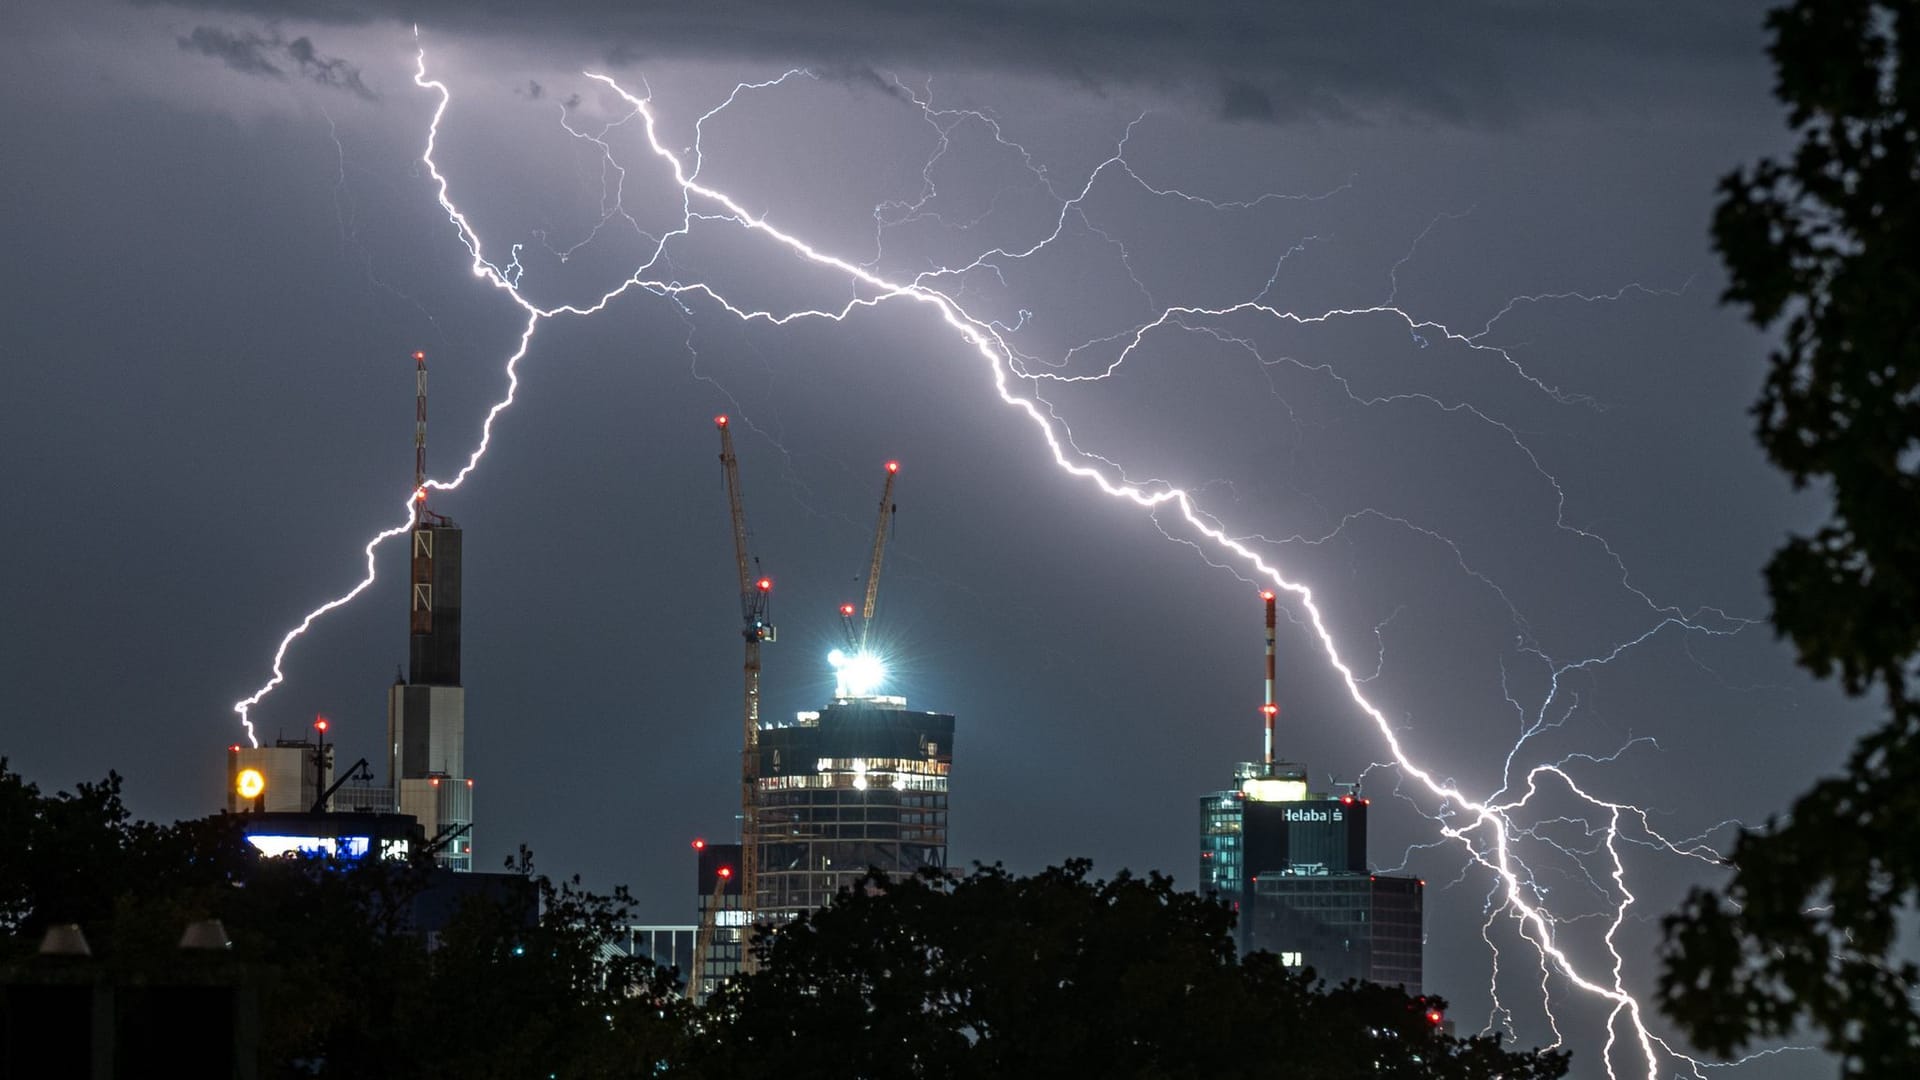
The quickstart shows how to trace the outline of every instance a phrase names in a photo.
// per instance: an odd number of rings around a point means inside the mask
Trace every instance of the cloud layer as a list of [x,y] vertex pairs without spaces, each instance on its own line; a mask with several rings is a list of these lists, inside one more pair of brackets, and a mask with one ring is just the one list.
[[316,84],[349,92],[371,101],[375,96],[364,84],[359,69],[345,60],[321,55],[309,38],[304,36],[287,41],[279,33],[265,34],[248,31],[233,31],[202,25],[176,40],[180,49],[218,59],[232,70],[285,81],[291,71]]
[[392,21],[452,32],[517,37],[529,43],[587,44],[614,59],[726,57],[808,64],[972,68],[1040,73],[1096,87],[1113,84],[1165,85],[1198,95],[1229,120],[1410,117],[1474,125],[1498,125],[1543,109],[1636,109],[1691,97],[1703,76],[1753,63],[1761,38],[1759,9],[1746,3],[1575,2],[1535,8],[1488,0],[1448,4],[1401,2],[1354,6],[1327,1],[1258,3],[1116,0],[1093,7],[1070,0],[971,0],[939,5],[906,5],[878,0],[824,0],[801,5],[773,0],[734,0],[687,7],[631,4],[622,0],[565,0],[537,5],[441,0],[134,0],[197,9],[340,25]]

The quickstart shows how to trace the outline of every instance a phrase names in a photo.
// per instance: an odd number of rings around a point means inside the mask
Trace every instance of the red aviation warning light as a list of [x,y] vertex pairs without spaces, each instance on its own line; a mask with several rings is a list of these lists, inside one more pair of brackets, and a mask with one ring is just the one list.
[[714,422],[717,427],[724,428],[729,424],[729,418],[725,415],[715,415]]
[[324,735],[328,730],[330,726],[329,722],[324,716],[316,717],[314,728],[320,733]]
[[716,872],[719,877],[723,879],[730,879],[733,873],[732,868],[727,866],[721,866]]
[[885,463],[885,468],[888,473],[895,474],[899,471],[899,462],[890,460]]
[[417,362],[424,361],[425,355],[423,351],[416,350],[412,355],[412,358]]
[[1260,596],[1263,601],[1271,601],[1277,598],[1274,591],[1269,589],[1270,590],[1262,590]]
[[1263,714],[1269,717],[1277,716],[1279,710],[1277,705],[1273,703],[1264,703],[1261,708]]
[[695,838],[691,843],[692,848],[697,851],[705,850],[706,844],[703,838]]
[[855,606],[851,603],[843,603],[840,607],[840,613],[845,617],[851,618],[855,611]]
[[773,586],[770,578],[762,577],[756,583],[758,589],[762,592],[769,592]]

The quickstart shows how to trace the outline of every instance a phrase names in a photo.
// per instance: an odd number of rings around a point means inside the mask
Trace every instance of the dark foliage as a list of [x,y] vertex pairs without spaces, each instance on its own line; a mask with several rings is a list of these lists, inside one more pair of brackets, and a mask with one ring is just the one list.
[[427,866],[371,860],[347,867],[304,858],[261,859],[228,814],[164,827],[133,820],[121,800],[118,776],[47,797],[0,762],[0,964],[25,961],[49,923],[79,922],[103,971],[164,983],[206,963],[177,948],[183,927],[197,919],[220,918],[232,942],[231,962],[250,968],[261,993],[261,1053],[267,1075],[292,1077],[457,1076],[467,1080],[534,1076],[651,1077],[674,1055],[686,1023],[669,975],[606,948],[629,915],[624,891],[607,898],[536,874],[525,849],[512,866],[529,879],[541,898],[540,919],[530,927],[517,904],[478,897],[466,903],[429,946],[411,922],[413,898],[429,883]]
[[1920,815],[1920,711],[1913,696],[1920,640],[1920,253],[1920,3],[1800,0],[1769,14],[1777,88],[1799,142],[1790,159],[1763,161],[1724,179],[1712,235],[1731,276],[1726,300],[1744,306],[1757,326],[1782,332],[1755,413],[1764,451],[1795,482],[1831,494],[1832,515],[1815,534],[1790,538],[1766,567],[1775,627],[1815,675],[1837,676],[1849,694],[1884,694],[1888,721],[1858,742],[1842,776],[1821,780],[1795,802],[1789,818],[1739,838],[1729,856],[1735,875],[1725,892],[1696,891],[1669,924],[1662,1005],[1704,1047],[1720,1052],[1811,1025],[1841,1057],[1846,1076],[1920,1076],[1920,1028],[1911,935],[1920,887],[1920,850],[1911,837]]
[[1299,1080],[1394,1078],[1549,1080],[1566,1074],[1564,1053],[1513,1053],[1496,1037],[1456,1038],[1431,1024],[1426,1013],[1445,1004],[1362,983],[1323,991],[1267,954],[1236,960],[1228,908],[1173,888],[1165,876],[1090,881],[1085,861],[1018,878],[995,866],[958,880],[932,876],[893,882],[879,875],[755,945],[761,968],[699,1009],[680,998],[671,974],[610,948],[630,916],[625,890],[606,896],[536,874],[526,849],[508,864],[534,886],[542,903],[535,923],[514,903],[475,898],[427,941],[407,920],[426,868],[371,860],[349,868],[310,859],[258,859],[225,816],[163,828],[130,820],[116,778],[49,797],[0,766],[1,968],[25,963],[46,924],[80,920],[105,970],[161,983],[208,958],[184,955],[176,943],[190,920],[220,917],[234,943],[222,963],[244,965],[258,978],[264,1073],[284,1077],[740,1077],[824,1078],[1098,1076],[1180,1079],[1267,1076],[1280,1061]]
[[760,970],[716,996],[689,1065],[697,1075],[811,1078],[950,1078],[1076,1075],[1153,1078],[1270,1076],[1280,1062],[1292,1077],[1548,1078],[1565,1075],[1566,1056],[1502,1051],[1497,1037],[1454,1039],[1426,1020],[1429,1003],[1388,988],[1357,984],[1315,993],[1310,975],[1289,973],[1267,954],[1235,960],[1228,908],[1174,888],[1166,876],[1088,880],[1089,863],[1077,861],[1023,878],[989,866],[957,881],[933,875],[898,881],[876,874],[826,907],[755,941]]

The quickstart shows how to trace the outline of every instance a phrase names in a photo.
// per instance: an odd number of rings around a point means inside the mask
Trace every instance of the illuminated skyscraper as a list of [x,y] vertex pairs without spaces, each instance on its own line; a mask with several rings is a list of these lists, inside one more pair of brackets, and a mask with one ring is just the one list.
[[952,715],[908,710],[904,696],[839,696],[819,712],[802,713],[792,725],[764,727],[759,733],[758,818],[761,837],[757,918],[777,924],[824,904],[872,867],[900,877],[947,866],[948,784],[956,719]]
[[1422,979],[1424,881],[1371,874],[1367,861],[1367,799],[1350,790],[1337,796],[1311,793],[1304,766],[1276,759],[1277,593],[1264,589],[1265,681],[1262,760],[1238,765],[1232,788],[1203,796],[1200,801],[1199,890],[1230,904],[1237,914],[1236,933],[1241,952],[1272,951],[1289,968],[1311,967],[1329,986],[1356,979],[1403,987],[1418,995]]
[[1423,880],[1370,873],[1367,863],[1368,799],[1351,793],[1332,795],[1310,793],[1302,766],[1281,762],[1270,768],[1261,763],[1243,763],[1235,770],[1236,787],[1200,799],[1200,889],[1230,903],[1238,913],[1236,936],[1242,953],[1265,950],[1277,954],[1289,968],[1310,967],[1331,986],[1351,978],[1404,987],[1411,993],[1420,993],[1423,974]]
[[439,865],[461,871],[472,870],[472,783],[464,767],[464,689],[461,685],[461,575],[462,533],[457,524],[422,507],[409,539],[412,546],[409,598],[410,660],[406,678],[397,678],[389,691],[389,774],[393,779],[397,811],[416,817],[430,839],[444,841],[435,854]]

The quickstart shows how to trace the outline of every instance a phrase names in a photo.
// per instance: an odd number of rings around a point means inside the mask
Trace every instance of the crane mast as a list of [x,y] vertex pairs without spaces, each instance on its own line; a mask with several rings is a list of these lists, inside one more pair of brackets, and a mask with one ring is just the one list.
[[[743,674],[743,740],[741,776],[741,897],[748,927],[752,925],[758,897],[759,827],[757,804],[760,647],[762,642],[775,640],[775,630],[767,621],[771,579],[753,577],[738,469],[727,416],[714,418],[721,439],[721,460],[728,495],[743,622],[744,655]],[[752,957],[750,951],[743,955],[743,967],[752,968]]]
[[891,460],[885,463],[886,476],[880,501],[870,562],[868,570],[865,597],[861,612],[860,647],[865,648],[875,611],[885,546],[890,530],[891,516],[896,507],[892,501],[892,494],[900,463]]
[[705,976],[714,936],[721,899],[732,874],[731,868],[723,866],[717,869],[714,884],[708,895],[706,908],[701,914],[692,961],[692,970],[688,985],[688,996],[700,1000],[706,995]]

